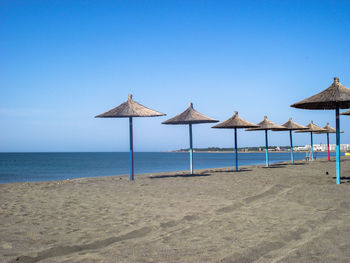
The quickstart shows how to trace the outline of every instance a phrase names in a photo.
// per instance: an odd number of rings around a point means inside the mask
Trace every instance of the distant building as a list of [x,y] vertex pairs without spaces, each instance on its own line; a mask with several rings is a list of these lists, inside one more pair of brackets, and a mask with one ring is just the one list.
[[293,148],[294,151],[309,151],[311,147],[309,146],[311,145],[307,145],[303,146],[298,146]]
[[[320,151],[324,152],[327,151],[327,144],[314,144],[313,146],[313,150],[316,151]],[[310,151],[311,147],[311,145],[304,145],[306,146],[302,146],[294,147],[293,150],[296,151]],[[341,144],[340,146],[340,150],[343,151],[350,151],[350,144]],[[329,144],[329,150],[331,151],[335,151],[336,149],[336,144]]]

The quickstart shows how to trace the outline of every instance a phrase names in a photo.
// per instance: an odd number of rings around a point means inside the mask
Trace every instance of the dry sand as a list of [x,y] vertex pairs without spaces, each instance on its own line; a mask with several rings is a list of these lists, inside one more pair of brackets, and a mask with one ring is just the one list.
[[257,166],[248,167],[235,174],[230,168],[201,171],[195,176],[184,176],[179,173],[136,175],[135,182],[130,182],[127,176],[108,177],[51,182],[0,184],[0,262],[350,262],[350,159],[344,158],[342,165],[343,184],[335,185],[335,163],[320,159],[312,163],[299,162],[296,166],[281,164],[268,169]]

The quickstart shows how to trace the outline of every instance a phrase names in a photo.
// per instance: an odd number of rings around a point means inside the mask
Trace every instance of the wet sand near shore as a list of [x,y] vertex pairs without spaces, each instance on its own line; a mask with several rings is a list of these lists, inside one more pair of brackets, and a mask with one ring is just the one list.
[[242,167],[240,172],[235,173],[231,167],[196,171],[196,175],[190,176],[184,172],[137,175],[135,182],[130,182],[128,176],[102,177],[50,182],[0,184],[0,262],[349,262],[350,256],[350,157],[342,157],[342,185],[335,185],[335,162],[322,159],[312,162],[298,161],[295,166],[283,163],[265,169],[261,165]]

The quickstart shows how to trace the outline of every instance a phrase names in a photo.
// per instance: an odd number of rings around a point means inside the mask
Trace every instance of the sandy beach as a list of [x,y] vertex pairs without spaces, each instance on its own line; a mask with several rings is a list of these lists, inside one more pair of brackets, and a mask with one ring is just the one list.
[[312,162],[299,161],[296,165],[279,164],[267,169],[260,166],[243,167],[240,172],[234,173],[232,168],[225,168],[196,171],[196,176],[189,176],[184,172],[138,175],[133,183],[127,176],[104,177],[50,182],[2,184],[0,188],[0,262],[349,262],[350,256],[350,158],[343,157],[342,168],[342,185],[335,185],[335,161],[329,162],[323,159]]

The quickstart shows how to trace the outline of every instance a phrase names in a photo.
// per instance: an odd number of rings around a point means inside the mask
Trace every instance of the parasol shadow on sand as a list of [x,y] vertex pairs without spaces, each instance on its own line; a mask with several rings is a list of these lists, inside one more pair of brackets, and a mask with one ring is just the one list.
[[304,130],[308,128],[307,127],[296,123],[290,118],[287,122],[281,125],[282,127],[283,125],[284,129],[275,129],[272,131],[289,131],[290,139],[290,143],[291,151],[290,149],[291,155],[291,164],[294,164],[293,144],[292,131],[300,130]]
[[264,130],[265,132],[265,156],[266,166],[268,169],[269,165],[268,144],[268,130],[286,130],[286,128],[280,125],[274,123],[269,120],[268,120],[267,116],[264,116],[264,120],[256,125],[260,126],[257,128],[252,128],[245,130],[248,131],[255,131]]
[[336,117],[336,176],[336,180],[337,184],[340,184],[340,178],[341,174],[340,165],[340,128],[339,113],[339,109],[346,109],[350,108],[350,89],[346,88],[339,82],[339,78],[335,77],[332,85],[325,90],[319,93],[290,106],[293,107],[302,109],[319,110],[329,110],[334,109]]
[[248,128],[255,128],[259,127],[259,126],[244,120],[238,116],[238,112],[236,111],[235,110],[235,114],[230,118],[225,121],[214,126],[211,128],[228,129],[234,129],[234,133],[235,161],[235,170],[237,173],[238,169],[238,154],[237,149],[238,151],[237,144],[237,129]]
[[311,158],[312,162],[314,160],[313,143],[313,133],[317,133],[326,132],[327,130],[318,126],[314,124],[312,120],[311,120],[309,124],[305,126],[308,129],[296,131],[296,133],[310,133],[310,142],[311,148],[310,146],[311,154]]
[[166,115],[166,114],[153,110],[142,105],[133,100],[131,94],[128,95],[128,100],[120,105],[102,114],[95,116],[95,118],[129,118],[130,145],[130,180],[133,181],[134,179],[134,158],[133,153],[134,155],[133,148],[133,117],[155,117],[162,116]]
[[[327,149],[328,157],[328,161],[330,161],[330,157],[329,144],[329,133],[336,133],[336,129],[330,126],[328,122],[325,127],[322,128],[326,130],[327,131],[319,132],[314,132],[317,134],[326,134],[327,136]],[[340,131],[340,133],[345,133],[342,131]]]
[[190,174],[193,175],[193,150],[192,129],[192,125],[194,124],[209,123],[214,123],[219,121],[209,117],[208,117],[200,113],[193,108],[193,103],[190,103],[189,107],[183,112],[179,114],[174,117],[163,122],[161,123],[163,124],[176,125],[189,125],[190,148],[189,150],[190,156]]

